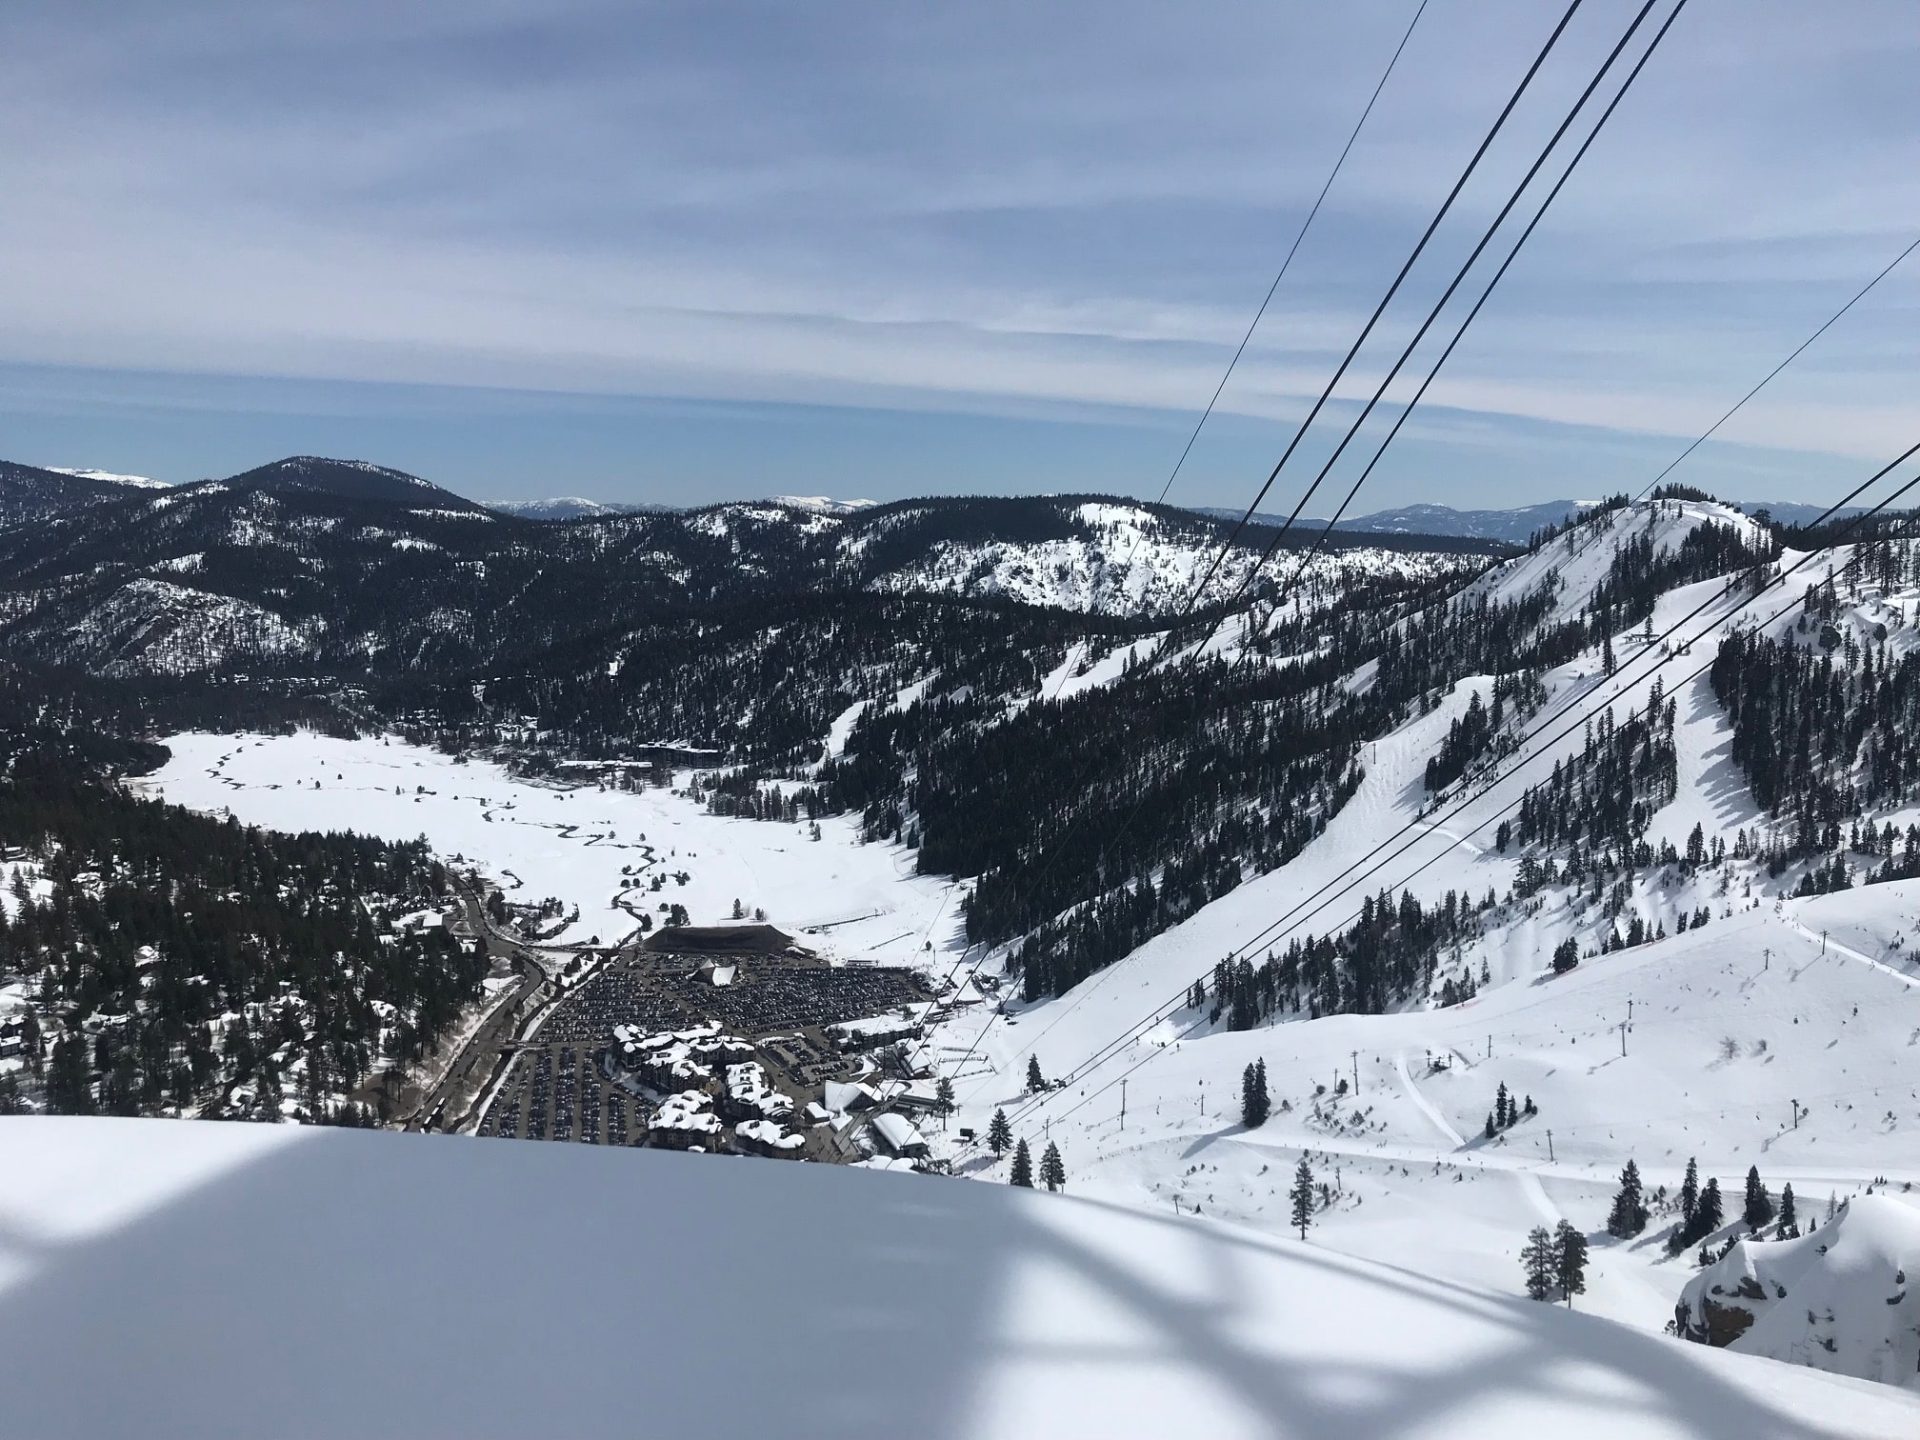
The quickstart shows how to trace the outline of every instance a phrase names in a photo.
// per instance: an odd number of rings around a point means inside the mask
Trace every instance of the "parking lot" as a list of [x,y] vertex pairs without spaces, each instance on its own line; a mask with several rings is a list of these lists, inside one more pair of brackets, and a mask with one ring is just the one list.
[[[645,1143],[647,1118],[662,1095],[632,1094],[603,1069],[615,1025],[633,1025],[650,1032],[717,1022],[723,1031],[750,1040],[773,1085],[794,1099],[796,1112],[820,1097],[825,1081],[855,1075],[862,1062],[839,1051],[823,1031],[828,1025],[898,1010],[928,999],[927,979],[917,972],[895,967],[833,968],[805,955],[752,953],[736,955],[692,954],[639,950],[612,959],[556,1007],[532,1042],[518,1048],[503,1084],[478,1129],[480,1135],[620,1145]],[[824,1137],[807,1147],[810,1158],[841,1158]],[[728,984],[713,984],[715,966],[731,971]]]

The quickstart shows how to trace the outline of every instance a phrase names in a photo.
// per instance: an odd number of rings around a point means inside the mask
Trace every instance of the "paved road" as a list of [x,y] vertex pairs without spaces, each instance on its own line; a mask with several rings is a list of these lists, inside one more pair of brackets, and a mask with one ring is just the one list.
[[491,955],[505,954],[520,973],[516,983],[499,1000],[446,1066],[438,1081],[430,1087],[404,1128],[409,1130],[462,1128],[471,1117],[468,1112],[478,1098],[488,1090],[501,1061],[503,1045],[514,1037],[516,1024],[549,980],[545,969],[527,948],[494,925],[476,896],[461,885],[461,900],[469,925],[482,937]]

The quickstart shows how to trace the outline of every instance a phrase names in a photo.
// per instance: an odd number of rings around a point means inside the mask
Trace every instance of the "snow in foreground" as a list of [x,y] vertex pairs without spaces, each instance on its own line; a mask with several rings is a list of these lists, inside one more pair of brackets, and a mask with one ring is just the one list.
[[1920,1432],[1920,1397],[1637,1332],[1588,1315],[1476,1294],[1407,1271],[1217,1224],[996,1187],[664,1153],[200,1122],[0,1119],[0,1346],[10,1358],[4,1422],[10,1434],[281,1435],[1025,1436],[1506,1437],[1909,1437]]

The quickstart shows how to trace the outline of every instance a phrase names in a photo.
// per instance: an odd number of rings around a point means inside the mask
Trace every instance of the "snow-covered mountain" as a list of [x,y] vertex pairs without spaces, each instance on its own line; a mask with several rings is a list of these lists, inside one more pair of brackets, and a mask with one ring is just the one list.
[[602,501],[584,497],[568,496],[529,500],[492,500],[484,502],[488,509],[523,519],[546,521],[575,520],[627,514],[672,513],[677,507],[656,504]]
[[770,503],[800,510],[833,515],[848,515],[874,506],[879,502],[869,499],[837,499],[825,496],[807,496],[779,495],[770,497]]
[[[1559,526],[1594,506],[1590,500],[1558,500],[1507,509],[1459,509],[1439,503],[1420,503],[1343,519],[1335,529],[1344,532],[1472,538],[1521,545],[1546,528]],[[1764,512],[1781,525],[1805,525],[1826,514],[1827,507],[1803,502],[1779,501],[1734,501],[1731,507],[1751,516]],[[1230,521],[1238,521],[1245,512],[1215,507],[1198,507],[1195,512]],[[1261,512],[1252,517],[1256,523],[1275,527],[1285,525],[1286,514]],[[1294,522],[1295,528],[1316,532],[1326,525],[1325,519],[1300,518]],[[1835,510],[1833,518],[1843,520],[1862,513],[1862,507],[1852,506]]]
[[69,475],[84,479],[93,480],[139,489],[167,489],[167,482],[156,480],[149,477],[117,473],[103,470],[87,468],[47,467],[56,473]]
[[[480,661],[507,646],[649,621],[672,606],[856,592],[1014,602],[1119,617],[1174,611],[1222,543],[1223,528],[1177,511],[1086,498],[918,501],[840,511],[783,502],[738,502],[694,511],[609,513],[563,525],[536,525],[505,516],[403,472],[363,463],[295,456],[233,477],[150,491],[16,467],[8,489],[17,519],[0,527],[0,561],[12,582],[0,596],[0,653],[101,667],[113,673],[201,671],[252,658],[297,664],[304,653],[314,669]],[[1302,573],[1299,594],[1330,597],[1351,580],[1390,577],[1414,584],[1482,564],[1486,555],[1465,549],[1378,548],[1345,541]],[[1252,568],[1254,534],[1231,547],[1205,603],[1225,602]],[[1279,565],[1247,599],[1270,594]]]
[[201,482],[239,493],[260,492],[271,494],[310,493],[350,499],[389,502],[415,509],[428,509],[454,513],[479,513],[483,507],[420,477],[369,462],[314,456],[294,456],[217,481]]
[[[1546,527],[1558,525],[1592,505],[1591,501],[1560,500],[1510,509],[1458,509],[1442,504],[1416,504],[1341,519],[1336,531],[1402,535],[1427,535],[1479,539],[1519,545]],[[1246,512],[1216,507],[1197,507],[1196,513],[1237,522]],[[1252,518],[1255,523],[1272,527],[1284,526],[1288,518],[1285,513],[1257,512]],[[1295,527],[1314,534],[1325,527],[1327,521],[1303,516],[1293,522]]]
[[[520,518],[536,520],[574,520],[622,515],[676,513],[687,507],[649,502],[606,501],[577,496],[563,496],[529,500],[494,500],[485,502],[487,508]],[[808,512],[833,515],[849,515],[878,503],[867,499],[841,500],[819,496],[783,496],[770,497],[759,503]]]
[[[1166,615],[1238,598],[1258,567],[1260,536],[1227,552],[1201,596],[1196,593],[1221,548],[1218,527],[1195,527],[1171,513],[1128,502],[1066,499],[1050,509],[1053,526],[1005,534],[986,532],[940,538],[935,532],[947,519],[914,502],[894,507],[848,536],[846,547],[856,561],[893,552],[902,533],[926,534],[926,542],[905,562],[878,566],[868,582],[877,588],[995,598],[1110,615]],[[1396,551],[1345,543],[1300,563],[1287,551],[1275,564],[1276,577],[1309,590],[1387,574],[1422,580],[1475,567],[1476,558],[1432,551]]]
[[1547,527],[1558,525],[1591,507],[1592,501],[1564,500],[1523,507],[1493,510],[1460,510],[1440,504],[1417,504],[1376,512],[1344,521],[1342,528],[1365,533],[1433,534],[1497,540],[1523,545],[1532,535]]
[[94,475],[0,461],[0,529],[100,503],[127,498],[128,489],[115,481]]
[[[1219,1222],[1037,1194],[844,1170],[558,1145],[140,1120],[0,1119],[0,1223],[40,1242],[0,1297],[0,1334],[16,1364],[6,1403],[12,1432],[204,1438],[271,1431],[289,1437],[526,1433],[849,1437],[1206,1436],[1213,1440],[1338,1440],[1415,1433],[1438,1440],[1745,1435],[1897,1440],[1920,1427],[1920,1399],[1612,1326],[1588,1316],[1493,1302],[1409,1271]],[[469,1329],[490,1316],[523,1318],[508,1360]],[[353,1384],[314,1384],[315,1372],[356,1377]],[[647,1382],[635,1390],[636,1345]]]

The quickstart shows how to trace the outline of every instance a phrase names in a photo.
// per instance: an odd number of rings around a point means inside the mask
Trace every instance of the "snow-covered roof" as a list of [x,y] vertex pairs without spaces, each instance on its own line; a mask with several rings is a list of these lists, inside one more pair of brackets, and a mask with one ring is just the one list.
[[661,1105],[649,1122],[649,1129],[687,1133],[721,1133],[721,1123],[712,1111],[712,1098],[703,1092],[691,1090],[670,1095]]
[[823,1100],[827,1109],[836,1112],[843,1112],[877,1103],[879,1097],[873,1088],[857,1082],[827,1081],[823,1085]]
[[913,1124],[897,1113],[881,1112],[873,1117],[872,1127],[887,1147],[896,1153],[904,1153],[917,1149],[925,1149],[927,1142]]
[[805,1146],[804,1137],[789,1132],[777,1122],[769,1120],[750,1120],[742,1122],[735,1127],[736,1134],[762,1147],[784,1151],[798,1151]]

